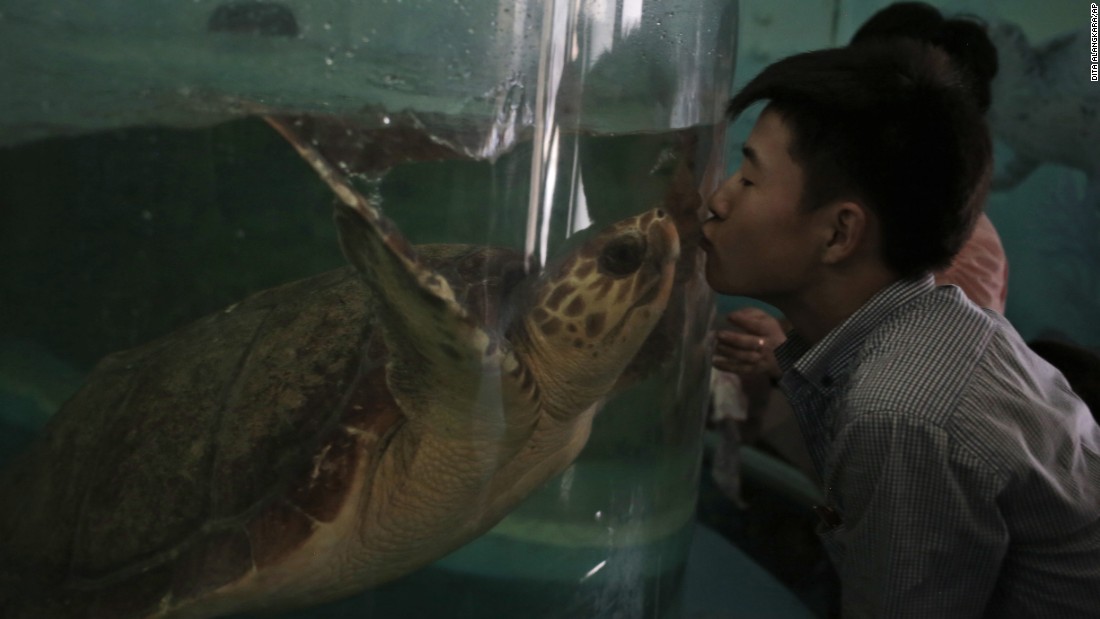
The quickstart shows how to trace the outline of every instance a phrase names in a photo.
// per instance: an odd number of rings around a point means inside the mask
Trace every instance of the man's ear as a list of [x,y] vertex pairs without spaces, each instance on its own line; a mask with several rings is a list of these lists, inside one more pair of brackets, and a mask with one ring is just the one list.
[[823,261],[828,264],[837,264],[868,247],[872,230],[871,215],[863,205],[854,201],[838,201],[823,208],[823,225],[827,239],[823,249]]

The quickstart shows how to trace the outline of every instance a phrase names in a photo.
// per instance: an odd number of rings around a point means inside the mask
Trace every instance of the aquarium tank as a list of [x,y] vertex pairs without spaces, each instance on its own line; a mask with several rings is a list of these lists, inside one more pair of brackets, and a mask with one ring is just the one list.
[[697,246],[703,199],[726,169],[723,109],[733,80],[739,18],[737,0],[47,0],[1,0],[0,5],[0,189],[3,268],[0,330],[0,493],[6,505],[0,519],[0,605],[17,616],[246,616],[261,611],[281,617],[671,618],[681,616],[685,565],[694,522],[709,374],[708,331],[715,310]]

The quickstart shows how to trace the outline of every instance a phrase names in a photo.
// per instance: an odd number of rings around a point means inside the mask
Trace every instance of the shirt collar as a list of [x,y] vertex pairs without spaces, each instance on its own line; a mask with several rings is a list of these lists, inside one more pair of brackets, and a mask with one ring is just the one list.
[[775,355],[783,375],[782,382],[789,382],[793,375],[821,390],[829,390],[842,375],[846,373],[848,365],[873,329],[896,309],[935,288],[934,278],[931,273],[917,278],[900,280],[889,285],[878,292],[854,313],[832,330],[820,341],[812,346],[793,330],[785,343],[776,348]]

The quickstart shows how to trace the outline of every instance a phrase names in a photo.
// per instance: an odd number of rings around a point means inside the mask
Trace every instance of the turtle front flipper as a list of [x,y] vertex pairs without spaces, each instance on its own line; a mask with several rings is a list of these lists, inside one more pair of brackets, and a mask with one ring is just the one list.
[[381,330],[390,353],[386,378],[391,392],[411,421],[425,423],[424,431],[449,439],[492,443],[499,448],[517,447],[533,429],[538,407],[530,394],[533,386],[497,333],[492,333],[458,301],[450,282],[427,264],[391,222],[347,181],[347,177],[288,125],[270,116],[267,121],[285,137],[338,196],[335,215],[342,251],[350,263],[359,271],[368,289],[372,312]]

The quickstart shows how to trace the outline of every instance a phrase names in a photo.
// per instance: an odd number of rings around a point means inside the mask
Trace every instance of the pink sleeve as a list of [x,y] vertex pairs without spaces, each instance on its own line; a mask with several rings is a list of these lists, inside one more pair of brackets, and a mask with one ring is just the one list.
[[988,217],[983,213],[980,217],[970,238],[964,245],[950,267],[936,274],[936,283],[942,285],[956,285],[977,305],[992,309],[1003,314],[1007,295],[1008,264],[1000,238]]

